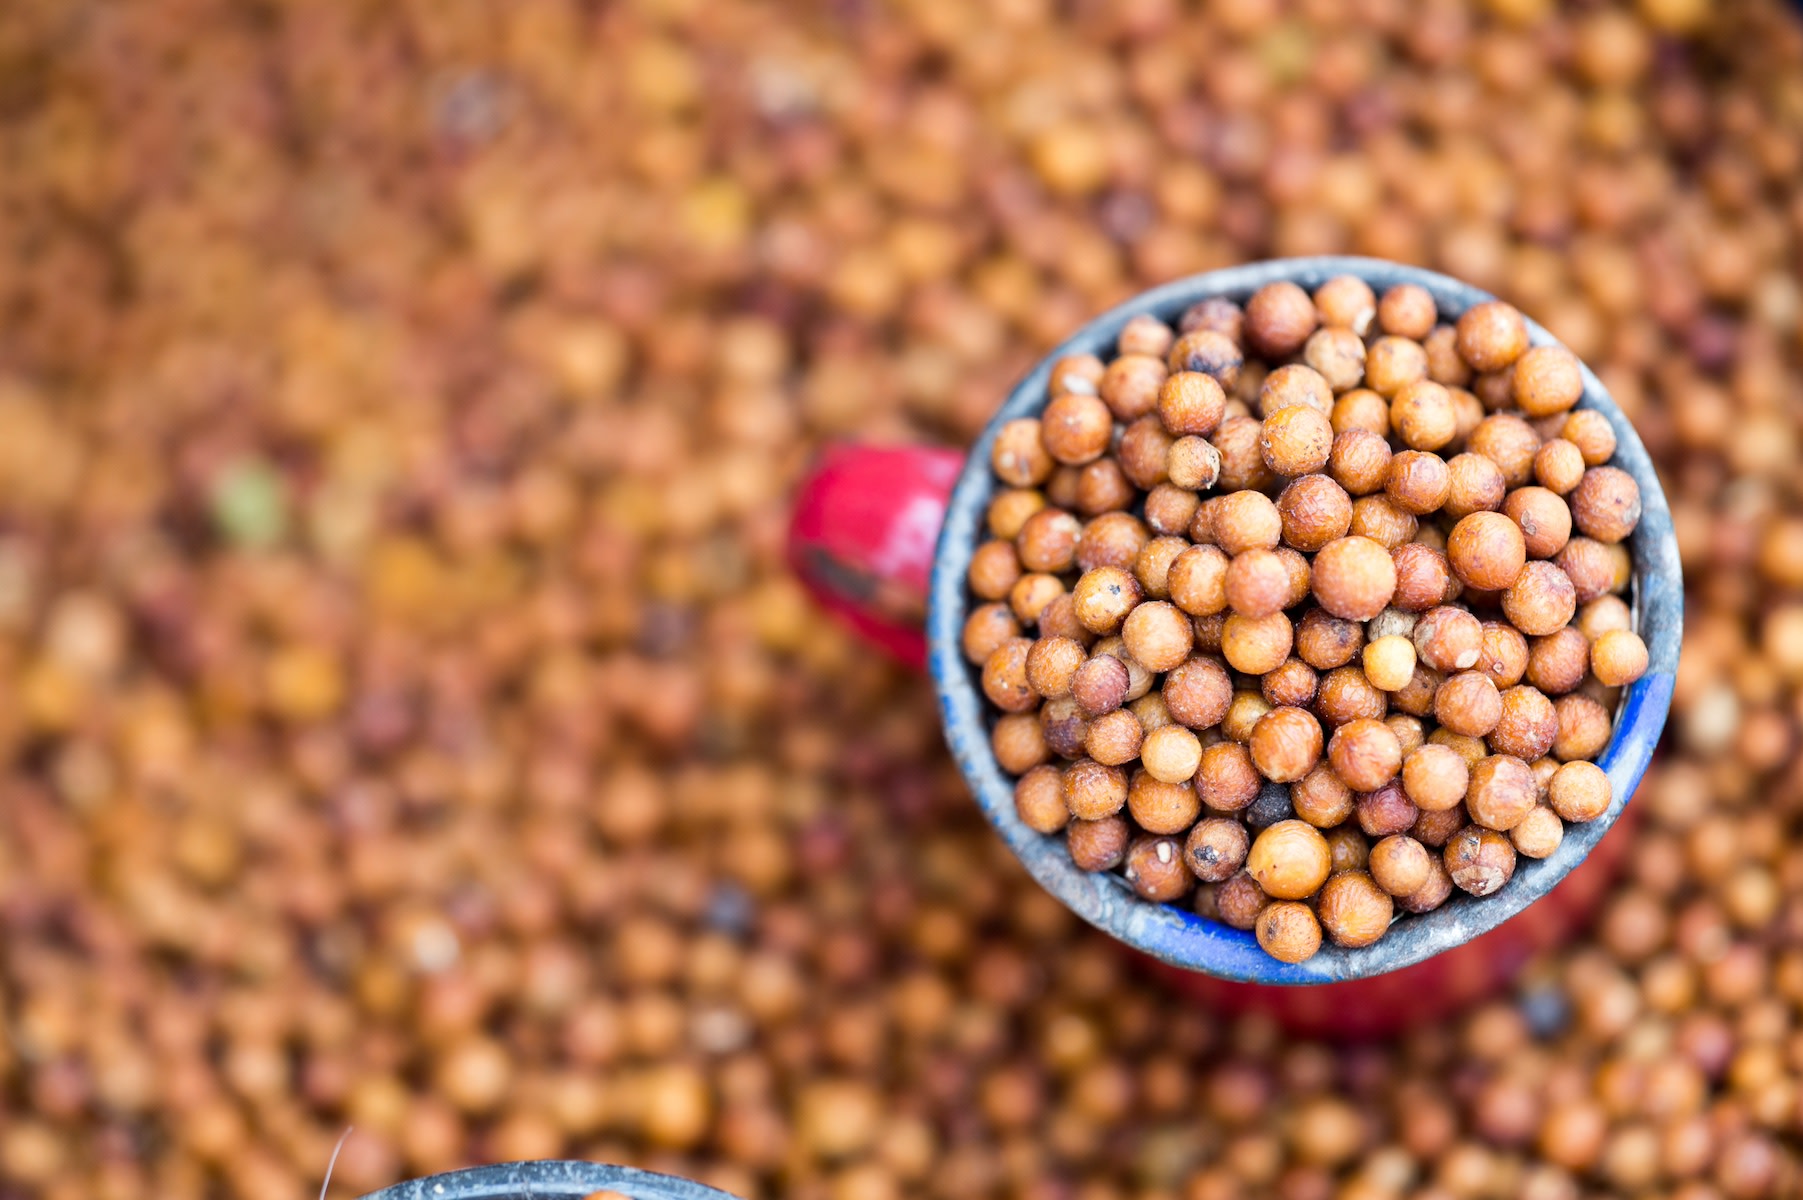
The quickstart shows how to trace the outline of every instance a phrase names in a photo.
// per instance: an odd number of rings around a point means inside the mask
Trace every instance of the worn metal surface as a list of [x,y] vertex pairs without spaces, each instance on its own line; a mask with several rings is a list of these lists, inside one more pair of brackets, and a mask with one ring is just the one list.
[[403,1183],[367,1195],[361,1200],[580,1200],[598,1191],[614,1191],[633,1200],[736,1200],[731,1195],[689,1180],[625,1167],[574,1161],[545,1160],[490,1165],[436,1175]]
[[[1046,358],[1017,385],[973,447],[948,504],[930,585],[928,620],[929,661],[949,747],[986,815],[1034,877],[1082,918],[1126,943],[1167,963],[1225,979],[1264,984],[1305,985],[1369,978],[1418,963],[1495,928],[1547,893],[1584,858],[1616,821],[1647,766],[1669,710],[1682,630],[1682,579],[1669,507],[1644,447],[1629,422],[1586,365],[1581,406],[1607,415],[1619,441],[1614,463],[1636,478],[1644,500],[1641,521],[1632,537],[1634,626],[1650,648],[1649,671],[1624,696],[1611,743],[1599,760],[1613,785],[1614,802],[1601,819],[1569,828],[1559,851],[1543,861],[1523,860],[1509,886],[1482,900],[1459,894],[1431,914],[1405,917],[1393,933],[1372,947],[1350,950],[1329,946],[1303,964],[1283,964],[1262,953],[1251,934],[1203,919],[1186,909],[1139,900],[1117,875],[1081,871],[1070,862],[1061,838],[1034,833],[1014,813],[1011,784],[994,759],[977,671],[962,658],[959,635],[972,602],[964,581],[996,483],[988,467],[996,431],[1002,422],[1043,410],[1052,363],[1068,353],[1109,354],[1120,328],[1132,317],[1146,312],[1171,321],[1202,297],[1225,296],[1241,301],[1269,281],[1291,280],[1309,290],[1337,274],[1359,275],[1378,292],[1403,281],[1419,284],[1433,295],[1444,318],[1453,318],[1492,295],[1438,273],[1373,259],[1326,256],[1263,262],[1199,275],[1146,292],[1085,326]],[[1558,340],[1531,319],[1527,324],[1533,344],[1554,344]]]

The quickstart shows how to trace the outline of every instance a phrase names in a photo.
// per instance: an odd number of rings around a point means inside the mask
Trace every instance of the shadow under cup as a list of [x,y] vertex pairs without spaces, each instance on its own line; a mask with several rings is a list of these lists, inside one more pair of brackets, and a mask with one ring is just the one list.
[[[1450,320],[1494,296],[1442,274],[1379,260],[1330,256],[1268,261],[1194,276],[1142,294],[1091,322],[1042,360],[1014,389],[972,448],[951,495],[932,566],[927,623],[928,660],[950,749],[986,816],[1033,876],[1077,915],[1120,941],[1171,966],[1225,980],[1268,985],[1311,985],[1366,979],[1416,964],[1482,936],[1540,899],[1582,862],[1619,818],[1652,756],[1669,711],[1682,631],[1682,579],[1669,507],[1647,452],[1628,420],[1587,365],[1582,370],[1585,391],[1577,406],[1604,413],[1618,440],[1612,464],[1634,476],[1642,496],[1642,516],[1629,541],[1633,576],[1629,600],[1635,628],[1649,647],[1649,669],[1623,693],[1610,743],[1597,761],[1610,779],[1613,801],[1601,818],[1568,828],[1560,849],[1544,860],[1522,860],[1508,886],[1481,900],[1460,892],[1428,914],[1403,916],[1391,934],[1372,946],[1348,950],[1328,944],[1304,963],[1286,964],[1263,953],[1252,934],[1204,918],[1185,907],[1142,901],[1117,874],[1082,871],[1069,860],[1062,837],[1038,834],[1020,822],[1013,804],[1013,782],[996,763],[988,736],[994,720],[980,689],[979,670],[963,659],[960,633],[974,603],[965,581],[973,551],[985,535],[985,512],[999,485],[989,468],[993,442],[1003,422],[1041,413],[1053,364],[1063,356],[1090,353],[1108,359],[1121,329],[1132,317],[1148,313],[1171,323],[1200,299],[1222,296],[1241,302],[1267,283],[1288,280],[1310,291],[1336,275],[1357,275],[1379,293],[1401,283],[1418,284],[1434,297],[1442,319]],[[1529,319],[1530,341],[1536,345],[1559,344],[1548,331]]]

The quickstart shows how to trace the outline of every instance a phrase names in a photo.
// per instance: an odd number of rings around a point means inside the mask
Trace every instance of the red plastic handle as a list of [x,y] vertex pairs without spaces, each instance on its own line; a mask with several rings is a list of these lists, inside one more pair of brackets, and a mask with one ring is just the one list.
[[[963,460],[959,453],[932,448],[842,446],[829,449],[800,490],[788,540],[791,563],[817,600],[883,651],[918,669],[925,664],[925,642],[921,627],[933,552],[949,494]],[[1412,967],[1370,979],[1312,987],[1289,988],[1241,984],[1167,966],[1132,952],[1181,992],[1229,1012],[1263,1010],[1300,1035],[1346,1038],[1377,1037],[1454,1012],[1501,989],[1532,955],[1563,942],[1589,920],[1622,862],[1639,810],[1630,804],[1617,824],[1578,868],[1520,915],[1476,939]]]

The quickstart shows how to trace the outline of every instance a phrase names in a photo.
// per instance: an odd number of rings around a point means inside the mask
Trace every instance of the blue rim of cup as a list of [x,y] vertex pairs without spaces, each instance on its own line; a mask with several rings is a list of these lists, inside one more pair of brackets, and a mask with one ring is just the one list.
[[360,1200],[580,1200],[597,1191],[614,1191],[633,1200],[736,1200],[732,1195],[687,1179],[621,1166],[567,1160],[535,1160],[473,1167],[404,1182],[365,1196]]
[[[1649,648],[1649,669],[1621,698],[1610,743],[1597,761],[1612,783],[1613,801],[1602,817],[1568,828],[1559,850],[1544,860],[1522,859],[1509,885],[1481,900],[1459,892],[1431,913],[1404,916],[1389,936],[1369,947],[1349,950],[1328,945],[1305,963],[1285,964],[1264,954],[1251,934],[1201,917],[1186,907],[1142,901],[1116,874],[1084,872],[1070,861],[1061,835],[1042,835],[1022,824],[1014,810],[1012,781],[994,759],[989,734],[994,718],[980,690],[979,669],[964,661],[961,631],[974,602],[965,581],[972,553],[985,533],[986,508],[998,487],[989,463],[997,431],[1004,422],[1043,411],[1052,365],[1067,355],[1090,353],[1108,359],[1121,329],[1132,317],[1147,313],[1171,322],[1196,301],[1220,296],[1242,302],[1266,283],[1289,280],[1310,291],[1335,275],[1357,275],[1379,293],[1402,282],[1420,285],[1433,296],[1445,321],[1494,296],[1464,282],[1420,268],[1363,257],[1321,256],[1264,261],[1197,275],[1147,291],[1088,323],[1039,362],[1015,387],[971,448],[951,496],[933,561],[927,619],[928,659],[948,746],[985,815],[1034,878],[1076,914],[1122,942],[1168,964],[1228,980],[1271,985],[1311,985],[1369,978],[1413,965],[1493,930],[1547,893],[1587,856],[1618,819],[1650,761],[1669,712],[1683,630],[1682,576],[1669,507],[1650,458],[1632,425],[1588,366],[1582,368],[1584,393],[1577,406],[1602,412],[1618,440],[1612,464],[1634,476],[1642,496],[1642,516],[1629,542],[1633,576],[1629,599],[1635,626]],[[1531,318],[1526,324],[1534,345],[1561,344]]]

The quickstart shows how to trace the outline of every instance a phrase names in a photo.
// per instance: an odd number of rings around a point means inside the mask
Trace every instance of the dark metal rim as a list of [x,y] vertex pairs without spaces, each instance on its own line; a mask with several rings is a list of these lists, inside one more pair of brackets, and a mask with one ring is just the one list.
[[[1614,463],[1634,476],[1642,492],[1643,517],[1629,544],[1635,576],[1631,601],[1637,629],[1650,647],[1649,671],[1623,697],[1611,743],[1598,761],[1612,782],[1615,800],[1603,817],[1569,830],[1558,852],[1543,861],[1523,860],[1509,886],[1482,900],[1460,895],[1370,948],[1349,950],[1328,946],[1304,964],[1283,964],[1263,954],[1250,934],[1205,920],[1185,909],[1141,901],[1115,875],[1083,873],[1070,862],[1059,839],[1030,831],[1014,814],[1011,783],[994,760],[977,673],[961,656],[960,633],[971,604],[964,580],[995,485],[988,463],[999,424],[1043,409],[1052,363],[1066,354],[1109,352],[1122,325],[1138,314],[1173,319],[1193,302],[1216,295],[1242,300],[1265,284],[1286,279],[1311,290],[1335,275],[1357,275],[1378,291],[1408,281],[1432,293],[1443,317],[1454,318],[1492,295],[1443,274],[1376,259],[1324,256],[1262,262],[1198,275],[1145,292],[1086,325],[1045,358],[1018,383],[974,445],[952,494],[935,556],[928,611],[929,662],[948,745],[987,818],[1035,878],[1082,918],[1129,945],[1172,965],[1231,980],[1269,984],[1306,985],[1371,977],[1418,963],[1493,929],[1542,896],[1584,859],[1617,819],[1649,762],[1669,710],[1682,630],[1682,580],[1670,511],[1652,463],[1636,432],[1589,367],[1582,368],[1585,391],[1578,407],[1598,410],[1609,420],[1619,442]],[[1528,320],[1533,344],[1559,344],[1547,330]]]

